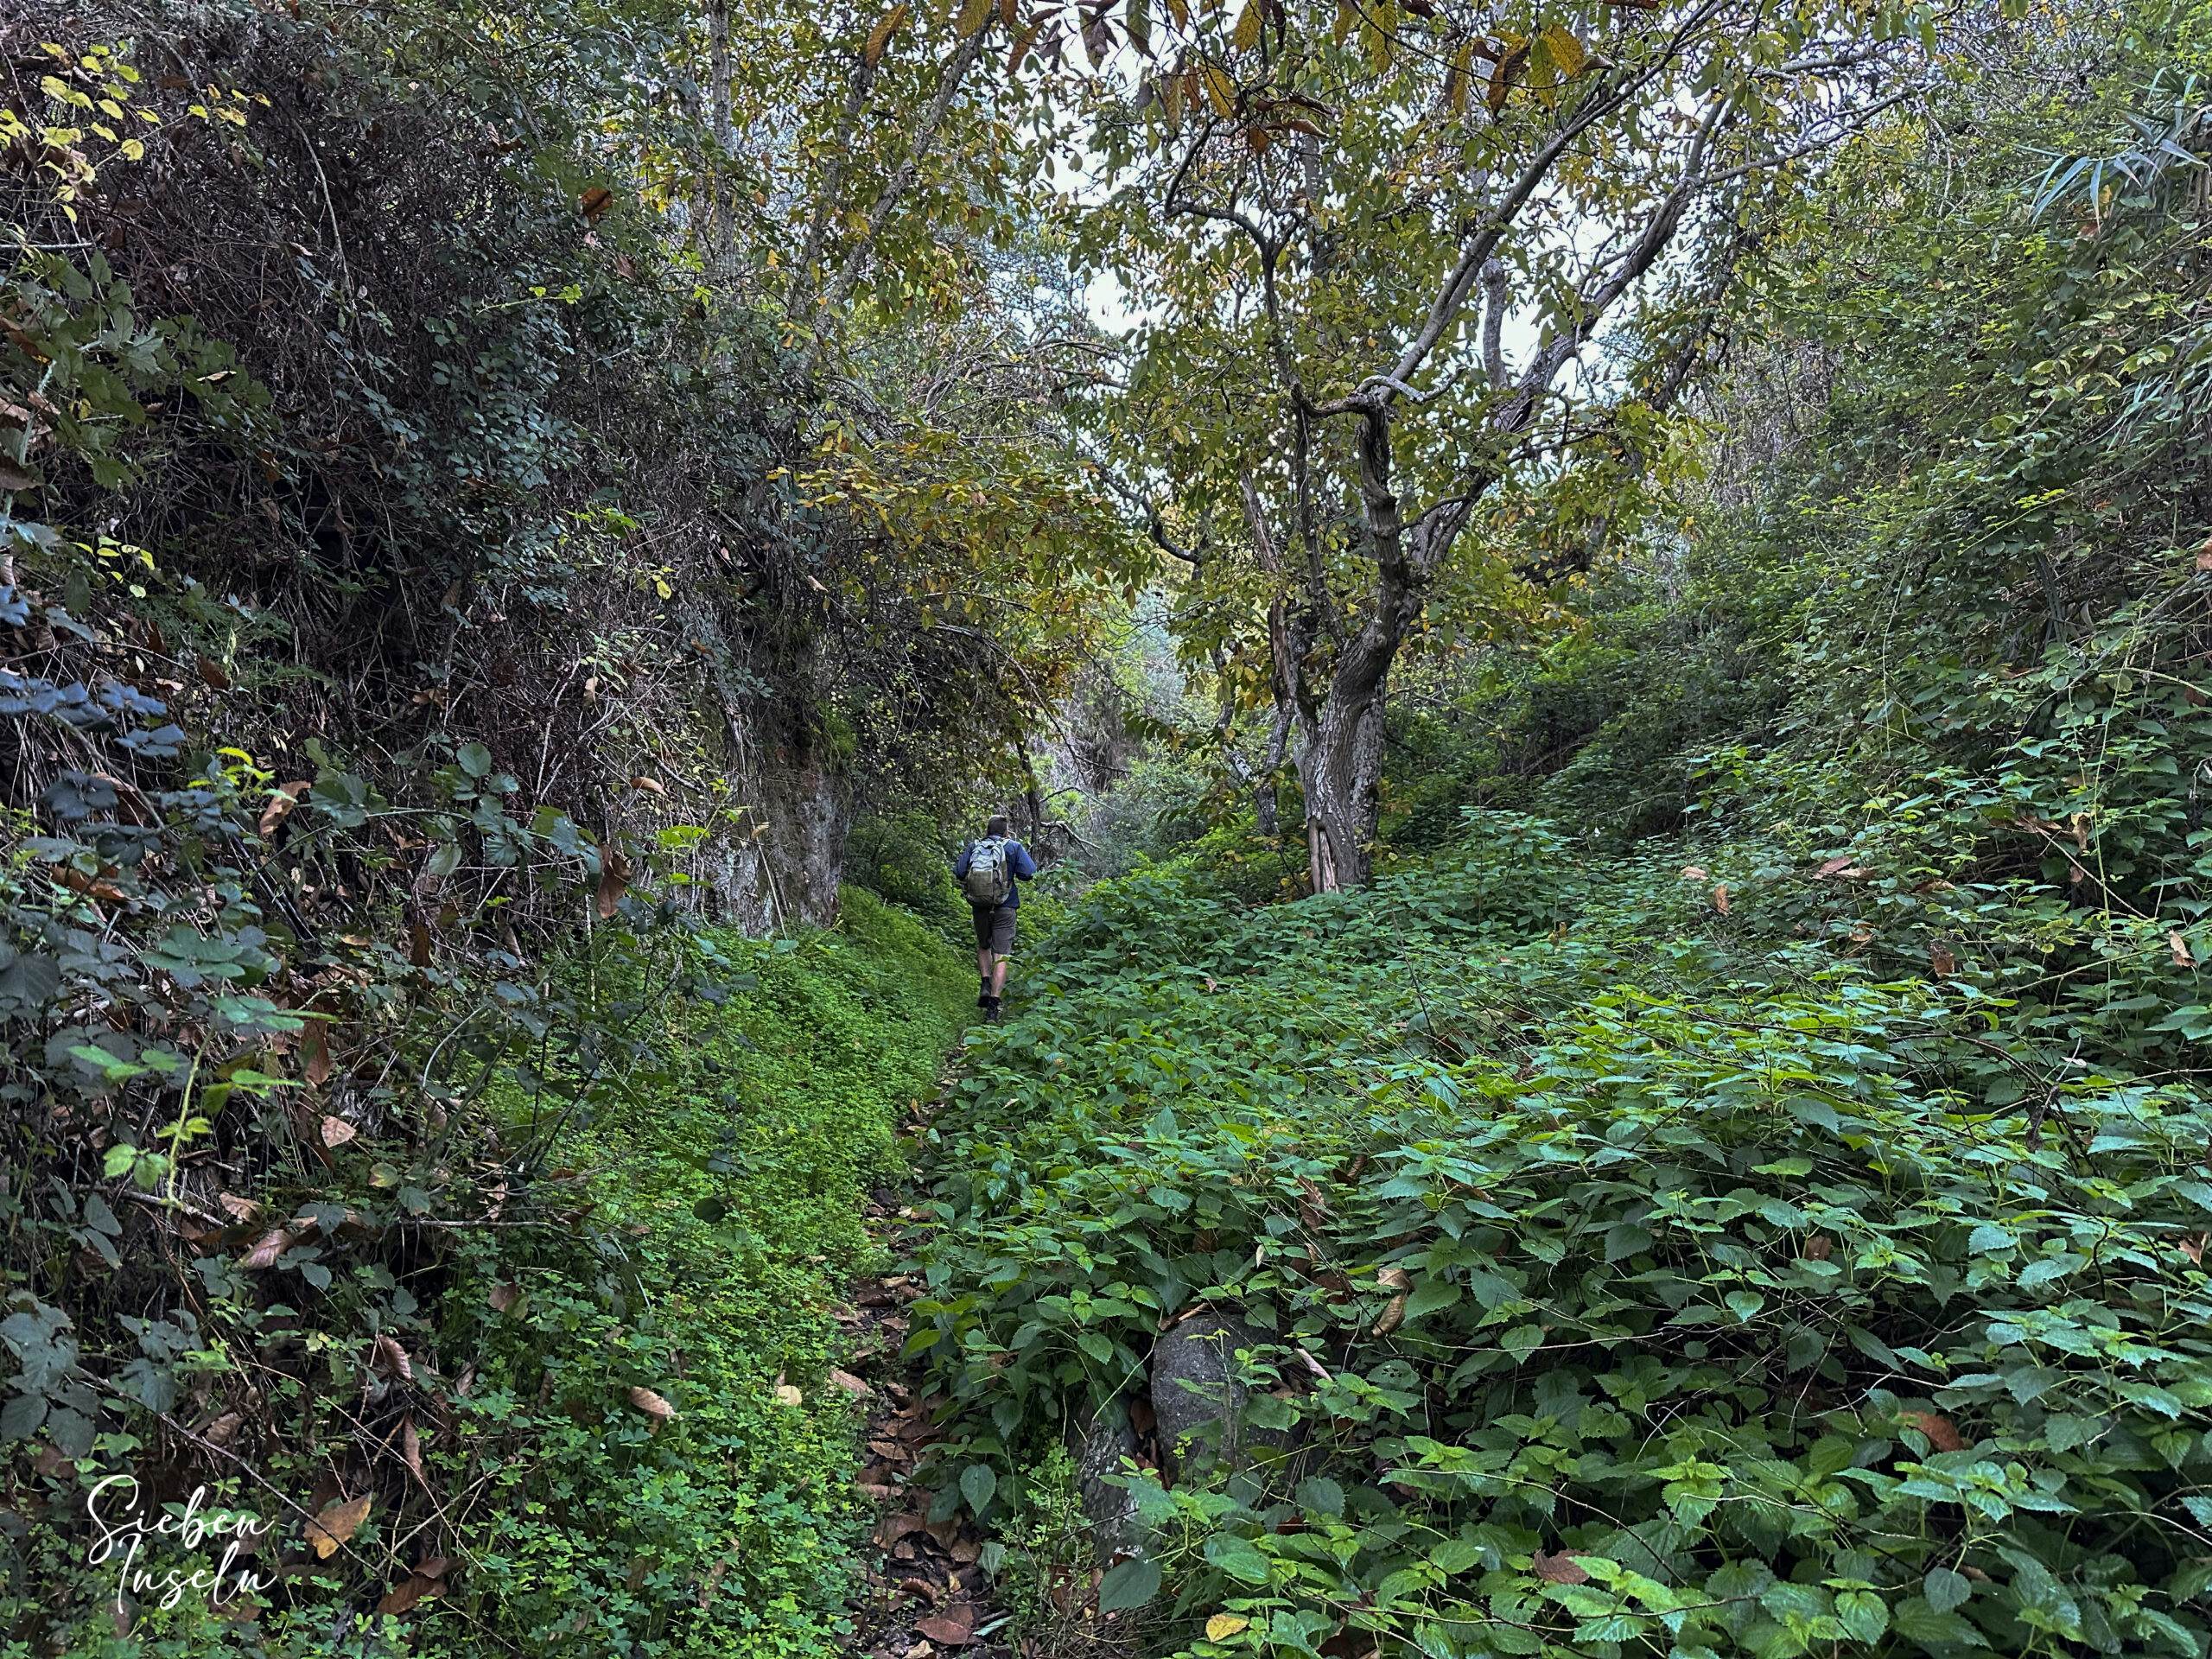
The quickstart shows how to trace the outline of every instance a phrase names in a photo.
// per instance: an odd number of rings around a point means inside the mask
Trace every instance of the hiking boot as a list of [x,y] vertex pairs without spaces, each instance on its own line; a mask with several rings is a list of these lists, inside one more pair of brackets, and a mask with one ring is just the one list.
[[1001,1002],[1000,998],[994,996],[987,996],[982,1000],[987,1023],[997,1024],[1001,1020]]

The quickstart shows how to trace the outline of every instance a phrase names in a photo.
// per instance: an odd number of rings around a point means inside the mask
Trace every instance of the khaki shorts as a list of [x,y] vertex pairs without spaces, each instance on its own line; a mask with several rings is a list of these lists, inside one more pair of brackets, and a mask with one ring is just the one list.
[[1015,938],[1017,912],[1013,906],[1001,905],[997,906],[971,906],[978,950],[990,950],[997,956],[1010,956]]

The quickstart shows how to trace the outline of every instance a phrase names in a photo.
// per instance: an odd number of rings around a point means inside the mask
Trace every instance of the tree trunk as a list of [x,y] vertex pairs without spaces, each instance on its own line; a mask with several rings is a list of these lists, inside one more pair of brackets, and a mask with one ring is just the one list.
[[1294,756],[1306,801],[1311,886],[1316,893],[1364,886],[1370,875],[1379,807],[1379,786],[1382,751],[1382,703],[1378,690],[1363,696],[1344,696],[1338,687],[1313,719],[1301,721]]

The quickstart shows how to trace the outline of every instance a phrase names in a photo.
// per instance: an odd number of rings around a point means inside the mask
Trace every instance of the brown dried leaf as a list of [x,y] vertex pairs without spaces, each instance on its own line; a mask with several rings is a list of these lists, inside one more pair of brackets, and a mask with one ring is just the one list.
[[204,653],[197,656],[197,670],[199,677],[207,687],[216,690],[226,690],[231,688],[232,682],[229,674],[220,664]]
[[1392,1266],[1379,1269],[1376,1276],[1379,1286],[1396,1293],[1370,1328],[1370,1337],[1386,1337],[1395,1331],[1402,1322],[1411,1286],[1410,1275],[1402,1268]]
[[634,776],[629,780],[632,787],[644,792],[664,797],[667,792],[665,786],[658,779],[644,774]]
[[865,1399],[874,1391],[866,1382],[842,1370],[832,1368],[828,1374],[828,1380],[833,1384],[857,1399]]
[[1707,878],[1707,871],[1703,868],[1694,864],[1685,866],[1680,874],[1682,880],[1702,882]]
[[274,792],[261,813],[257,826],[259,835],[264,839],[270,836],[312,787],[311,780],[296,780],[282,785]]
[[325,1116],[320,1122],[320,1138],[326,1147],[334,1150],[349,1143],[358,1138],[359,1132],[355,1126],[343,1119],[334,1116]]
[[398,1615],[410,1611],[422,1600],[442,1593],[445,1588],[441,1580],[416,1572],[394,1586],[379,1601],[378,1611],[380,1615]]
[[1815,1234],[1808,1239],[1802,1254],[1806,1259],[1815,1261],[1825,1261],[1830,1258],[1834,1250],[1834,1241],[1824,1234]]
[[1719,885],[1713,889],[1712,902],[1716,912],[1723,915],[1728,914],[1730,910],[1730,899],[1729,890],[1726,885]]
[[617,912],[621,899],[628,889],[629,862],[622,855],[610,850],[604,855],[595,896],[596,913],[601,920],[611,919]]
[[2167,940],[2173,966],[2181,969],[2187,969],[2195,966],[2193,955],[2183,933],[2178,928],[2168,931]]
[[308,1525],[307,1538],[319,1559],[327,1559],[353,1535],[370,1513],[372,1498],[365,1495],[352,1500],[334,1503],[322,1510]]
[[509,1282],[495,1286],[488,1294],[487,1300],[490,1306],[496,1313],[504,1314],[512,1308],[519,1298],[519,1287],[516,1283]]
[[420,1437],[410,1415],[404,1421],[402,1434],[402,1458],[411,1473],[427,1490],[428,1484],[422,1459]]
[[671,1403],[658,1393],[641,1386],[633,1386],[627,1391],[630,1402],[650,1419],[652,1432],[657,1432],[660,1425],[678,1414]]
[[587,219],[594,221],[609,208],[612,200],[611,191],[604,186],[593,186],[583,192],[579,200],[579,210]]
[[1531,1564],[1536,1575],[1548,1582],[1567,1585],[1578,1585],[1588,1583],[1591,1576],[1574,1560],[1577,1552],[1563,1550],[1549,1554],[1538,1551]]
[[376,1337],[372,1351],[372,1367],[380,1374],[393,1375],[411,1382],[414,1378],[411,1359],[398,1341],[388,1332]]
[[1965,1449],[1966,1443],[1955,1425],[1948,1417],[1933,1412],[1907,1412],[1903,1414],[1903,1422],[1921,1431],[1936,1452],[1956,1452]]
[[304,1020],[299,1038],[299,1048],[306,1081],[311,1085],[319,1087],[327,1081],[333,1071],[327,1022],[317,1019]]
[[932,1641],[946,1646],[966,1646],[975,1640],[976,1609],[963,1601],[916,1621],[916,1630]]
[[250,1223],[260,1214],[263,1207],[259,1203],[226,1192],[219,1194],[218,1204],[220,1208],[239,1223]]
[[1955,957],[1947,944],[1939,940],[1931,943],[1929,948],[1929,959],[1931,972],[1938,978],[1948,978],[1956,973],[1958,965]]
[[255,1270],[270,1268],[283,1254],[299,1240],[301,1235],[289,1227],[279,1227],[270,1230],[255,1243],[238,1264],[242,1269]]

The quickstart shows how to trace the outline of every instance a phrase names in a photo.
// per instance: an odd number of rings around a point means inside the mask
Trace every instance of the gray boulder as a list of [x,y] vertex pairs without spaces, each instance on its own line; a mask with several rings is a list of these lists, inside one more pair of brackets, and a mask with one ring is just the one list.
[[1090,1527],[1097,1559],[1103,1562],[1139,1547],[1143,1535],[1134,1496],[1126,1485],[1107,1478],[1122,1476],[1125,1459],[1137,1454],[1137,1439],[1122,1405],[1111,1402],[1084,1421],[1071,1423],[1069,1442],[1077,1464],[1077,1491]]

